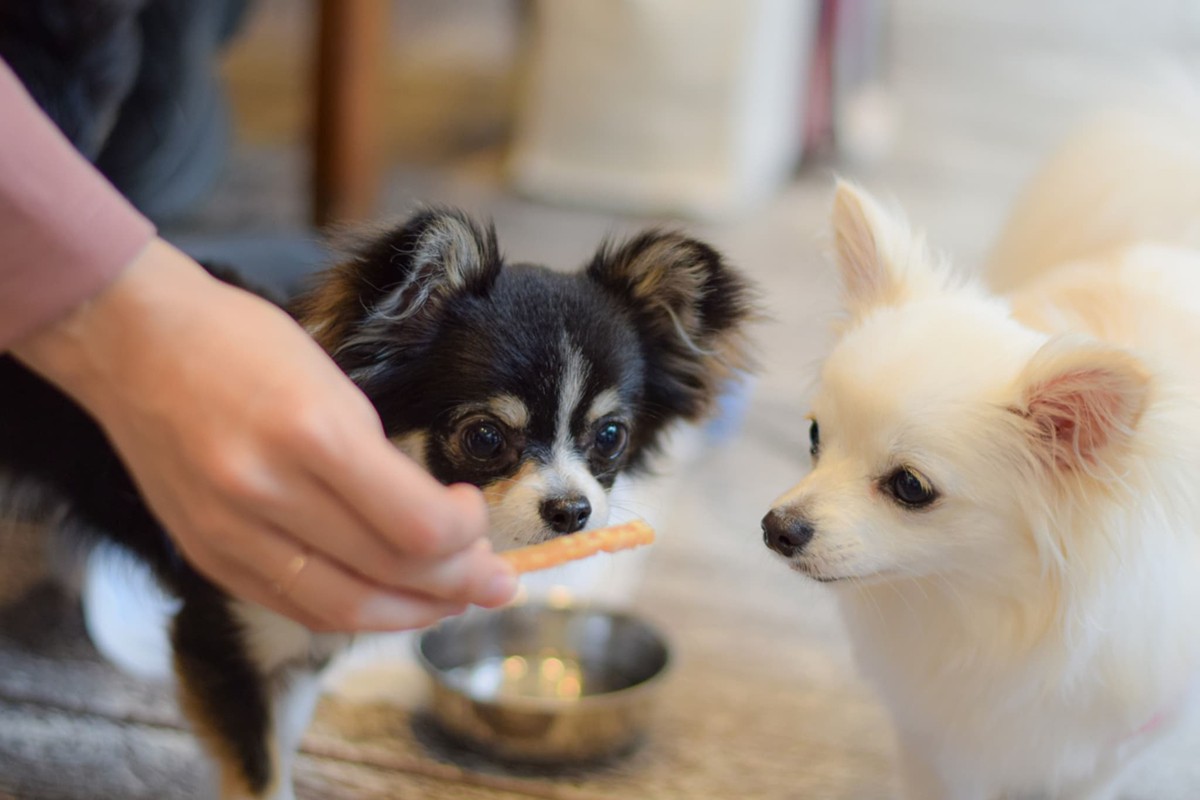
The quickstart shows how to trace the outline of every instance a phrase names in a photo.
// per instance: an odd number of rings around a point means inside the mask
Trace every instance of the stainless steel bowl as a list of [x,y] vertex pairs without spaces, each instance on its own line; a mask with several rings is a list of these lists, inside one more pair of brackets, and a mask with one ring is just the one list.
[[450,620],[421,634],[417,642],[418,658],[432,682],[432,709],[435,719],[454,737],[500,758],[538,762],[581,762],[613,754],[633,745],[646,728],[657,683],[669,667],[667,642],[651,625],[629,614],[587,607],[561,607],[529,602],[493,612],[482,612]]

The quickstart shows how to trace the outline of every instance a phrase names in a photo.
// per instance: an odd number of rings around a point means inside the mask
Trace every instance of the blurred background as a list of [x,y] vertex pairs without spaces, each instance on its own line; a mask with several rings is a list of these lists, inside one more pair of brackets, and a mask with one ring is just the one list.
[[[501,220],[548,212],[546,237],[590,245],[588,220],[641,216],[698,220],[729,231],[790,201],[798,183],[825,187],[837,171],[895,194],[942,245],[974,261],[1039,157],[1085,117],[1104,107],[1137,103],[1193,84],[1200,41],[1200,8],[1186,0],[1159,0],[1143,4],[1058,0],[1036,8],[969,0],[829,0],[659,0],[561,3],[530,0],[351,0],[323,4],[254,0],[218,61],[235,133],[214,187],[170,221],[169,230],[185,233],[278,233],[342,219],[399,215],[421,202],[457,202]],[[338,103],[315,92],[322,84],[355,96]],[[568,252],[548,246],[528,256],[554,262]],[[795,219],[792,227],[818,228],[821,220]]]
[[[646,220],[681,220],[730,240],[782,209],[796,212],[787,228],[808,236],[822,224],[797,198],[809,187],[825,191],[836,172],[895,195],[942,245],[969,263],[978,259],[1018,188],[1040,156],[1084,117],[1110,106],[1179,100],[1181,91],[1194,93],[1200,9],[1188,0],[1156,0],[1142,4],[1056,0],[1038,8],[956,0],[569,0],[210,0],[57,0],[36,4],[0,2],[0,50],[43,102],[61,111],[81,148],[169,234],[186,242],[277,238],[312,243],[332,223],[398,217],[421,203],[451,202],[515,226],[506,238],[534,239],[529,257],[562,265],[600,232]],[[104,42],[85,58],[70,57],[88,35]],[[753,269],[765,252],[741,260]],[[86,101],[63,96],[63,84]]]
[[[757,525],[770,502],[808,469],[806,400],[836,307],[824,236],[833,175],[849,177],[895,201],[961,269],[975,270],[1036,163],[1077,124],[1109,107],[1194,105],[1200,83],[1200,5],[1190,0],[1052,0],[1036,3],[940,0],[152,0],[162,16],[143,29],[141,93],[120,112],[118,144],[97,145],[98,163],[177,242],[196,255],[228,262],[288,292],[326,258],[322,232],[340,224],[401,217],[423,203],[453,204],[494,221],[507,256],[569,270],[586,263],[600,239],[648,224],[672,223],[709,240],[760,284],[767,318],[756,333],[763,370],[731,391],[719,421],[681,438],[656,480],[638,490],[622,507],[655,523],[661,540],[649,554],[562,579],[575,589],[635,607],[670,634],[676,659],[655,730],[645,746],[624,760],[581,772],[511,771],[456,749],[422,727],[419,695],[405,676],[402,643],[365,647],[336,672],[298,768],[300,797],[519,798],[881,798],[887,796],[893,751],[887,719],[856,675],[828,596],[770,559]],[[30,546],[4,560],[0,617],[0,797],[195,797],[197,756],[165,692],[112,670],[87,645],[77,604],[48,589]],[[1145,798],[1196,798],[1200,767],[1186,757],[1173,766],[1148,765]],[[18,16],[0,17],[0,52],[28,54],[38,43]]]

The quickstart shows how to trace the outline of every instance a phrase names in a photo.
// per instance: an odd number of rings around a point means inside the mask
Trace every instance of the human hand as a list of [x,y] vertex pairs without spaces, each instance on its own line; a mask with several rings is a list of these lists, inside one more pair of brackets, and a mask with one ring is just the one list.
[[193,566],[235,596],[266,606],[315,630],[393,630],[422,627],[474,604],[493,607],[509,601],[517,588],[513,570],[490,549],[486,506],[479,490],[468,485],[444,487],[387,442],[371,403],[287,315],[262,299],[212,279],[192,260],[161,240],[154,240],[109,287],[67,317],[12,347],[14,355],[71,395],[99,421],[132,474],[148,504]]

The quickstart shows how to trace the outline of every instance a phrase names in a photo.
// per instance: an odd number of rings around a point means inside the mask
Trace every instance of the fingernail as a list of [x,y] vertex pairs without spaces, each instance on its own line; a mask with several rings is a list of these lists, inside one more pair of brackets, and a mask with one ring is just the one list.
[[516,593],[518,586],[518,579],[516,573],[509,568],[495,573],[489,580],[479,604],[488,607],[492,607],[502,605],[510,601]]
[[400,630],[412,628],[417,620],[419,610],[411,599],[402,599],[386,594],[376,594],[364,602],[359,608],[358,615],[360,625],[367,629],[387,629]]

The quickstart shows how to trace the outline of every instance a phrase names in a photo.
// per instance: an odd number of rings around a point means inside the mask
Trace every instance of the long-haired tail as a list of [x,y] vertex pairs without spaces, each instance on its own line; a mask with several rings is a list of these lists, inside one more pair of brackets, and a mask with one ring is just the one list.
[[998,291],[1008,291],[1052,267],[1140,242],[1200,247],[1200,116],[1195,114],[1127,111],[1106,113],[1070,139],[1036,175],[1019,200],[994,249],[986,270],[990,283]]

